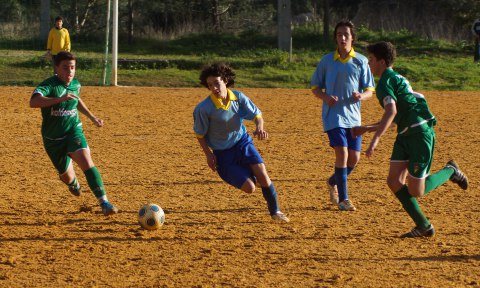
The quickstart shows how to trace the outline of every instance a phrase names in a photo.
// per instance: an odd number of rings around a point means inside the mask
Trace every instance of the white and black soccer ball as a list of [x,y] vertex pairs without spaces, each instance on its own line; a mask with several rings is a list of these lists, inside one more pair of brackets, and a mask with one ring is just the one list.
[[141,207],[138,214],[138,221],[141,227],[148,230],[154,230],[160,228],[164,224],[165,218],[165,214],[163,210],[159,205],[150,203],[151,204],[146,204]]

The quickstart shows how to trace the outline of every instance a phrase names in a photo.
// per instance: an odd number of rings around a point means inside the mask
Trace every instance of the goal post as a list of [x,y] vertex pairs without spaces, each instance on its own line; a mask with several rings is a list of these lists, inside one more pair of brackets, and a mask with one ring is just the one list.
[[118,56],[118,0],[113,0],[113,12],[112,39],[112,81],[111,85],[113,86],[117,86],[117,78]]

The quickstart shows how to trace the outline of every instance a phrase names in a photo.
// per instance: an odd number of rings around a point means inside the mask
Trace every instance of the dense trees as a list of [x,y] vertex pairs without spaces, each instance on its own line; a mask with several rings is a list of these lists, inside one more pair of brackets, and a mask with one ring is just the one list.
[[[327,24],[332,24],[342,18],[353,19],[357,25],[364,25],[375,30],[392,30],[407,29],[422,36],[458,40],[470,37],[468,29],[474,19],[480,18],[480,1],[475,0],[307,0],[291,1],[294,25],[313,23],[323,27]],[[142,37],[175,37],[186,33],[207,32],[230,32],[234,33],[249,30],[271,33],[275,33],[277,0],[119,0],[121,35],[131,40]],[[2,0],[0,7],[0,30],[3,36],[23,35],[29,37],[40,36],[41,5],[50,2],[50,20],[59,14],[66,19],[65,24],[74,34],[86,36],[101,36],[105,27],[107,0]]]

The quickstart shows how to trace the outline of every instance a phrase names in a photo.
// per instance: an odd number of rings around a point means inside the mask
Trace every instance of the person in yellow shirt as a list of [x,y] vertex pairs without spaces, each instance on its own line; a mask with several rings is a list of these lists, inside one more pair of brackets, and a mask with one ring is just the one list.
[[47,53],[48,57],[54,61],[55,57],[59,52],[63,51],[70,52],[71,48],[70,36],[68,30],[65,28],[63,28],[63,18],[59,16],[55,18],[55,26],[50,30],[47,43]]

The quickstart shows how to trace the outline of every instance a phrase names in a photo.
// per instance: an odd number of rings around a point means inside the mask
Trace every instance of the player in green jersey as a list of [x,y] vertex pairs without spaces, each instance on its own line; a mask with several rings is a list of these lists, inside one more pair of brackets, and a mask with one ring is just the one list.
[[380,77],[376,90],[376,95],[381,105],[385,110],[380,121],[375,124],[353,128],[353,136],[361,135],[366,132],[376,131],[366,152],[366,157],[372,157],[381,137],[393,122],[397,125],[397,135],[391,156],[389,173],[387,180],[388,186],[399,200],[405,210],[416,224],[416,228],[401,236],[410,238],[415,237],[430,237],[434,235],[435,231],[432,225],[425,216],[419,206],[416,198],[424,196],[439,186],[450,180],[466,190],[468,186],[468,179],[453,160],[449,161],[444,168],[433,174],[429,175],[432,162],[436,138],[433,127],[436,123],[436,119],[430,111],[424,96],[419,93],[413,91],[411,86],[407,79],[392,69],[396,54],[395,46],[388,42],[380,42],[368,46],[367,49],[370,67],[373,74]]
[[45,150],[58,172],[61,180],[68,185],[69,191],[76,196],[81,196],[81,189],[74,170],[72,160],[77,163],[84,173],[90,188],[98,200],[104,215],[116,214],[119,210],[109,202],[105,192],[102,178],[91,157],[90,151],[82,127],[78,112],[84,114],[98,127],[103,126],[103,120],[94,116],[79,96],[81,84],[75,79],[76,61],[75,56],[69,52],[59,52],[55,58],[54,63],[57,74],[43,81],[33,92],[30,101],[30,108],[41,108],[42,118],[42,126],[41,131]]

